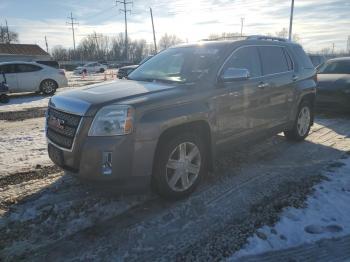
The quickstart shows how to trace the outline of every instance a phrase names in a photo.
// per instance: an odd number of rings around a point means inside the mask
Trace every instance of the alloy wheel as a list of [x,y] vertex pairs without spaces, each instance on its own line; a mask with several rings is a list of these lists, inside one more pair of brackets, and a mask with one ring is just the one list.
[[171,153],[168,159],[166,166],[166,179],[167,183],[171,189],[175,191],[180,192],[184,191],[190,188],[195,182],[198,177],[200,171],[201,165],[201,156],[200,151],[197,146],[193,143],[189,142],[185,142],[178,145]]

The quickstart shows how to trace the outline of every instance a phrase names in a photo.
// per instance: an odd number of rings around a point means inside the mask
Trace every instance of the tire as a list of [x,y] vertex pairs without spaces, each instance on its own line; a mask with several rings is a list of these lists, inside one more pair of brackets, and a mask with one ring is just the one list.
[[201,138],[192,133],[182,133],[164,141],[160,146],[155,157],[154,173],[152,179],[152,187],[160,196],[170,199],[180,199],[192,193],[199,183],[201,179],[207,172],[207,155],[206,148]]
[[0,103],[4,103],[5,104],[9,102],[9,96],[5,94],[1,94],[0,97]]
[[58,86],[57,84],[54,80],[50,79],[45,79],[47,80],[43,80],[40,85],[40,91],[45,95],[53,95],[55,93]]
[[313,107],[312,107],[310,102],[306,100],[305,100],[300,103],[296,117],[295,122],[294,120],[293,128],[284,132],[285,137],[289,140],[294,141],[303,141],[308,135],[312,124],[313,114]]
[[100,68],[99,72],[102,73],[106,72],[105,71],[105,69],[104,68]]

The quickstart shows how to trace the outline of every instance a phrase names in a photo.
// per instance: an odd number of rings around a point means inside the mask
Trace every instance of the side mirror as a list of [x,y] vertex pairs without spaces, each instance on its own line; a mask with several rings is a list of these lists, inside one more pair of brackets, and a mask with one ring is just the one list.
[[220,79],[224,82],[228,82],[238,80],[245,80],[249,78],[250,76],[249,70],[248,69],[238,68],[227,68],[221,76]]

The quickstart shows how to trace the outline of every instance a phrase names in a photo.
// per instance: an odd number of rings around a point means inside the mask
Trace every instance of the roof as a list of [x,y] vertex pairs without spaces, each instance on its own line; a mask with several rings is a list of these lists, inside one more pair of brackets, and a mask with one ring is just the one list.
[[350,61],[350,57],[339,57],[337,58],[330,59],[327,61]]
[[0,44],[0,54],[13,55],[29,55],[36,56],[40,55],[45,56],[49,56],[49,54],[40,47],[38,45],[32,44]]

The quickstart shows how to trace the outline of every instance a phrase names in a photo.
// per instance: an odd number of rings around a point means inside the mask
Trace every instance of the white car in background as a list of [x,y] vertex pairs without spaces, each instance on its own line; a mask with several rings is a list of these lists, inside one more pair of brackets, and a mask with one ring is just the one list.
[[5,74],[10,93],[31,92],[40,92],[46,95],[50,95],[54,94],[57,88],[64,87],[68,85],[68,81],[65,75],[65,71],[63,70],[40,64],[33,62],[20,62],[17,61],[13,62],[6,62],[0,63],[0,72],[4,72]]
[[107,71],[107,66],[103,64],[96,62],[90,62],[92,63],[88,63],[82,66],[78,67],[74,70],[74,73],[81,74],[84,70],[87,73],[103,73],[106,69]]

